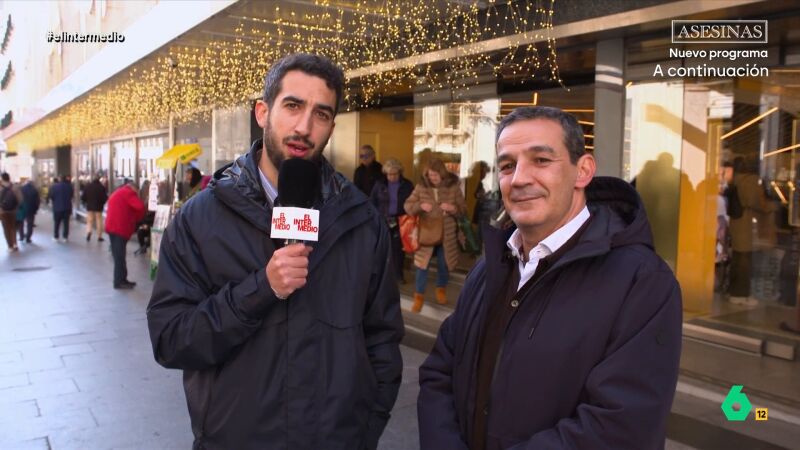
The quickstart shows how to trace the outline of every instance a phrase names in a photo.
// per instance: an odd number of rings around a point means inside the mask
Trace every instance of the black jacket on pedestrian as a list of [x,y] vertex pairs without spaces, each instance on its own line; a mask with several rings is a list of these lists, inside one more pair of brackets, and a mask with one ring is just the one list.
[[32,182],[27,182],[21,187],[21,191],[26,211],[26,217],[32,217],[37,213],[41,202],[39,191]]
[[149,328],[156,360],[165,367],[184,369],[184,385],[197,449],[375,449],[398,393],[403,368],[398,344],[404,334],[398,290],[389,257],[389,235],[385,222],[357,189],[323,159],[321,165],[323,180],[319,241],[306,243],[314,248],[309,257],[308,283],[284,301],[275,298],[264,269],[281,242],[269,238],[272,207],[261,185],[258,164],[263,142],[256,140],[250,152],[216,173],[210,185],[183,205],[166,230],[162,240],[157,276],[147,313]]
[[374,159],[367,167],[362,164],[359,164],[354,173],[353,181],[356,187],[369,197],[375,184],[378,180],[385,180],[385,176],[382,172],[382,165]]
[[98,212],[102,212],[105,204],[108,199],[106,188],[103,185],[99,180],[94,180],[87,185],[84,189],[81,199],[86,205],[87,211]]
[[[370,198],[374,207],[385,217],[390,217],[389,210],[390,195],[388,185],[388,181],[384,180],[378,180],[375,184],[371,193]],[[414,186],[408,179],[401,177],[399,181],[397,213],[396,216],[406,214],[404,208],[404,204],[413,191]]]
[[[656,449],[664,446],[666,424],[677,381],[681,343],[682,312],[680,288],[670,268],[654,252],[651,232],[642,204],[633,188],[617,178],[596,177],[585,191],[591,218],[575,244],[538,278],[522,298],[506,329],[496,360],[491,386],[486,434],[486,449]],[[469,274],[453,314],[442,325],[434,349],[420,369],[419,422],[422,449],[469,449],[476,395],[475,377],[481,334],[489,300],[505,290],[506,275],[518,264],[505,245],[513,230],[485,229],[486,253]]]

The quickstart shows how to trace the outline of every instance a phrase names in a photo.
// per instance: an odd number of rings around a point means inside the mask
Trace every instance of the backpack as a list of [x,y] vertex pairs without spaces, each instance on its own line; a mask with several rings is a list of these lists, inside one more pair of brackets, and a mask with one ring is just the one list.
[[18,206],[18,200],[11,187],[3,187],[2,192],[0,195],[0,208],[4,211],[14,211]]
[[739,198],[737,188],[735,184],[730,184],[726,189],[723,194],[726,199],[726,212],[730,219],[737,219],[742,217],[744,209]]

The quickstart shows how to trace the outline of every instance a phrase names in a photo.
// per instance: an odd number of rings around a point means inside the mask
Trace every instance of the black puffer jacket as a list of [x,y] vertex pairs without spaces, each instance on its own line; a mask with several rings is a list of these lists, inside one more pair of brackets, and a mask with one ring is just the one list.
[[105,204],[108,199],[107,191],[103,185],[99,180],[94,180],[86,186],[82,194],[81,199],[86,205],[87,211],[98,212],[102,212]]
[[257,164],[262,144],[256,140],[249,153],[216,174],[209,187],[187,202],[169,225],[162,240],[157,278],[147,313],[150,334],[157,362],[165,367],[184,369],[184,385],[197,449],[349,449],[375,448],[396,398],[403,368],[398,345],[404,333],[398,291],[389,257],[389,235],[384,221],[355,187],[323,160],[323,193],[320,208],[320,237],[311,254],[308,283],[284,302],[276,299],[265,276],[265,266],[278,244],[269,238],[272,209],[261,187]]

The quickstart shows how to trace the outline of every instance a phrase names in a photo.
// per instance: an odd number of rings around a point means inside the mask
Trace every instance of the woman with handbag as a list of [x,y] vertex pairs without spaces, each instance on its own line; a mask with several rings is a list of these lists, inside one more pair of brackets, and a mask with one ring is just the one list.
[[449,271],[456,267],[459,255],[456,217],[466,213],[466,204],[458,184],[458,177],[447,171],[443,162],[439,159],[431,159],[423,173],[423,180],[416,187],[404,205],[406,213],[419,216],[419,248],[415,253],[414,263],[416,268],[416,278],[414,300],[412,311],[419,312],[423,307],[428,268],[431,259],[436,255],[437,267],[436,299],[438,304],[447,304],[446,288],[449,278]]
[[377,180],[371,193],[371,201],[377,210],[384,216],[390,229],[392,257],[396,272],[397,278],[401,283],[405,284],[405,279],[403,269],[404,254],[402,248],[399,223],[399,217],[405,215],[404,204],[413,190],[413,184],[403,176],[403,166],[398,160],[392,158],[384,162],[382,171],[386,176],[386,180]]

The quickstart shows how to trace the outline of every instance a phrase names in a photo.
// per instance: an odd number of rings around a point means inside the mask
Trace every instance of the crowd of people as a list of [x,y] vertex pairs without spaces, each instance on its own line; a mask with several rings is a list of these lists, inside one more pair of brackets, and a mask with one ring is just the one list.
[[436,283],[435,294],[436,302],[442,305],[448,304],[447,289],[450,273],[457,267],[462,250],[458,242],[458,218],[467,216],[466,195],[472,194],[476,200],[470,227],[479,237],[482,224],[488,223],[492,214],[498,212],[499,204],[492,208],[482,181],[490,169],[487,163],[480,161],[475,164],[475,182],[471,185],[465,181],[464,187],[468,194],[462,193],[462,182],[457,175],[448,170],[443,160],[434,156],[428,157],[421,161],[421,177],[416,185],[404,176],[404,168],[401,162],[394,158],[388,158],[383,165],[377,161],[375,151],[371,145],[363,145],[359,152],[360,163],[353,174],[353,181],[356,187],[369,197],[373,205],[384,217],[390,232],[392,256],[398,282],[405,284],[405,255],[401,241],[400,221],[402,216],[409,215],[419,218],[417,225],[419,247],[413,252],[414,278],[414,295],[413,312],[420,312],[424,303],[424,295],[428,279],[428,269],[432,260],[436,260]]
[[[94,233],[98,242],[104,242],[104,234],[108,235],[111,242],[110,248],[114,261],[114,275],[113,288],[118,289],[130,289],[136,284],[128,279],[125,255],[127,243],[140,226],[146,212],[145,202],[140,196],[140,191],[131,180],[125,179],[121,186],[108,196],[106,184],[101,176],[97,175],[91,182],[82,187],[79,198],[85,207],[86,229],[86,242],[90,242]],[[10,252],[19,252],[20,243],[32,244],[36,217],[43,196],[33,180],[27,180],[20,186],[12,182],[8,173],[3,173],[0,177],[0,216],[6,242]],[[70,223],[73,217],[75,196],[73,182],[69,176],[60,176],[50,185],[44,198],[50,206],[53,222],[53,232],[52,241],[60,243],[69,242]]]
[[[458,176],[448,170],[442,160],[434,157],[425,159],[420,181],[415,185],[404,174],[404,167],[398,159],[390,158],[382,164],[376,160],[376,154],[373,146],[365,145],[359,149],[360,163],[352,176],[354,185],[368,196],[373,205],[384,218],[390,231],[391,252],[396,278],[402,285],[407,282],[404,268],[406,256],[401,243],[399,217],[411,214],[419,217],[420,247],[412,254],[415,268],[414,285],[415,289],[413,311],[418,313],[423,306],[429,266],[436,259],[436,301],[440,304],[448,304],[446,290],[450,273],[457,265],[460,252],[457,242],[455,217],[466,215],[466,203]],[[113,286],[118,289],[132,288],[136,284],[128,280],[124,256],[126,243],[136,233],[141,248],[145,248],[146,235],[153,221],[153,213],[146,211],[148,185],[143,185],[140,192],[127,178],[115,193],[119,197],[125,196],[126,201],[116,202],[114,193],[109,197],[106,179],[98,174],[89,183],[80,186],[79,200],[84,206],[86,227],[85,238],[88,243],[94,237],[99,242],[105,242],[104,235],[109,234],[115,265]],[[3,230],[17,230],[19,237],[18,241],[13,233],[6,235],[9,251],[19,251],[19,242],[31,243],[35,217],[40,205],[40,193],[32,180],[28,180],[19,187],[4,174],[3,182]],[[47,191],[45,199],[50,206],[53,219],[53,242],[68,243],[75,195],[74,187],[71,177],[63,176],[55,179]],[[211,179],[193,166],[185,170],[183,182],[178,185],[178,198],[183,204],[207,186]],[[479,182],[473,194],[478,201],[473,217],[474,227],[479,230],[480,221],[488,221],[486,214],[480,212],[481,200],[486,196],[483,184]],[[481,179],[485,176],[489,166],[482,161]],[[6,185],[9,193],[5,194]]]

